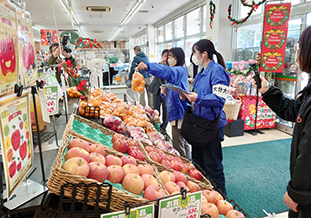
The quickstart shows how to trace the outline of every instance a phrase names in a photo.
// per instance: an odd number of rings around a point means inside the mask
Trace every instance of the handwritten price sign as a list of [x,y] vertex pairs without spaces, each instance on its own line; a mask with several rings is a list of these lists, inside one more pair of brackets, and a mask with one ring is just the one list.
[[100,218],[153,218],[154,216],[154,205],[147,205],[149,206],[144,206],[136,208],[132,208],[129,215],[125,215],[125,211],[116,212],[112,213],[102,214]]
[[159,214],[159,218],[178,218],[182,217],[189,218],[200,218],[201,206],[201,200],[202,192],[200,191],[201,192],[190,193],[186,195],[188,196],[184,199],[183,200],[181,196],[177,196],[166,199],[160,201]]
[[58,113],[58,86],[47,86],[45,87],[44,88],[45,93],[45,97],[47,108],[47,112],[48,110],[49,115],[54,115]]

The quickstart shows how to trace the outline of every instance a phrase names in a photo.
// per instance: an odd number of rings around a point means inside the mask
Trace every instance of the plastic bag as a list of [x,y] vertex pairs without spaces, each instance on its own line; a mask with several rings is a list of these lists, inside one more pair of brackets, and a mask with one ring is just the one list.
[[138,72],[136,72],[133,74],[132,81],[132,89],[135,91],[139,91],[137,92],[142,93],[144,90],[145,83],[143,75]]

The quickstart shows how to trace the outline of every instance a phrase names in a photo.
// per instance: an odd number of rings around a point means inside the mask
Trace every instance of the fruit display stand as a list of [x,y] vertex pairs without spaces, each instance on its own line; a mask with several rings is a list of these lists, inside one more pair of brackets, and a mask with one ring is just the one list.
[[[57,157],[51,170],[51,176],[47,184],[50,192],[55,194],[60,195],[61,190],[61,186],[67,183],[77,184],[80,183],[90,184],[93,183],[98,183],[98,181],[83,176],[75,175],[62,169],[63,159],[64,156],[67,151],[67,146],[73,137],[81,138],[91,144],[97,143],[97,142],[86,137],[73,132],[68,129],[65,132],[62,145],[59,150]],[[125,201],[126,201],[133,205],[140,203],[147,202],[148,200],[126,191],[122,190],[112,187],[112,190],[110,206],[110,211],[119,211],[124,209],[124,205]],[[125,155],[109,147],[105,146],[106,155],[112,155],[118,157]],[[159,178],[157,169],[153,165],[154,175],[158,182],[161,189],[167,194],[163,184]],[[81,187],[77,187],[77,191],[76,198],[83,198],[85,190]],[[108,198],[108,187],[101,187],[101,198]],[[64,196],[71,198],[72,194],[72,188],[68,187],[64,192]],[[88,199],[96,198],[96,191],[89,190]],[[106,202],[100,202],[98,206],[105,208],[107,204]],[[142,161],[136,160],[138,164],[148,164]],[[89,203],[92,205],[92,202]]]

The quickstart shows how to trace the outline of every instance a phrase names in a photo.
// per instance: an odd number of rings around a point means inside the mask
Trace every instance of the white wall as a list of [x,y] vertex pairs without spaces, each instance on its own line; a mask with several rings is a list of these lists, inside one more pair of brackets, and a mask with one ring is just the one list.
[[146,29],[147,29],[147,35],[148,49],[148,53],[149,61],[151,62],[155,62],[156,60],[156,30],[154,26],[149,24]]

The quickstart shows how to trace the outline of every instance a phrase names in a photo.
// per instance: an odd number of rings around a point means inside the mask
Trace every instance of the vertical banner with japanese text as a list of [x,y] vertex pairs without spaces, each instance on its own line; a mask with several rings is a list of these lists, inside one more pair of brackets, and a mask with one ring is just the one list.
[[283,68],[285,56],[286,45],[288,29],[288,24],[290,16],[291,7],[291,3],[280,3],[278,4],[266,4],[265,7],[263,34],[262,42],[261,59],[260,71],[265,72],[270,72],[281,73],[283,72]]
[[33,147],[30,114],[30,91],[23,93],[21,97],[18,97],[14,94],[5,96],[0,99],[0,111],[1,117],[0,122],[1,132],[0,136],[3,161],[7,190],[7,197],[10,197],[16,188],[21,182],[33,165]]
[[58,86],[56,85],[52,86],[46,86],[44,87],[45,97],[47,108],[48,114],[50,115],[54,115],[58,113]]

